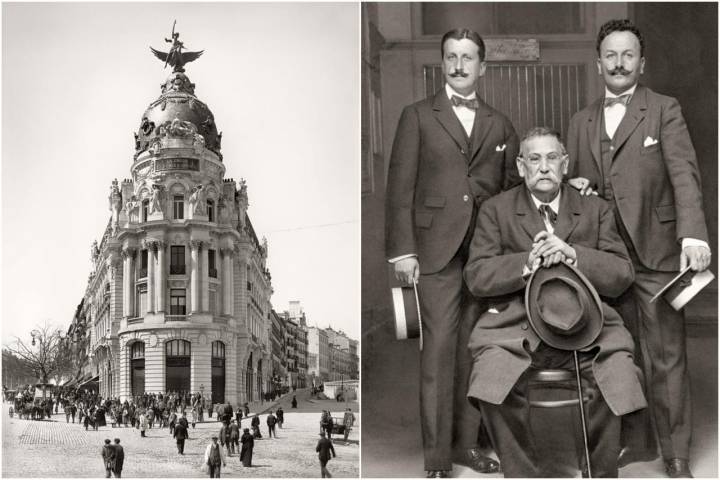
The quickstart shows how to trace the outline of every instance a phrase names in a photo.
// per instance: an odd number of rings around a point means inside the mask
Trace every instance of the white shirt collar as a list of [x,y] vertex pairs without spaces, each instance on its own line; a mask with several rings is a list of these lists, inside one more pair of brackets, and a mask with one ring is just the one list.
[[472,99],[476,98],[476,92],[474,91],[470,94],[466,96],[461,94],[457,92],[447,83],[445,83],[445,89],[448,99],[451,99],[453,95],[456,95],[462,98],[467,99]]
[[637,87],[637,83],[634,85],[629,89],[617,95],[609,91],[609,90],[606,86],[605,93],[605,98],[614,98],[618,97],[622,95],[628,94],[632,96]]
[[559,190],[556,196],[551,202],[547,203],[543,202],[538,199],[531,193],[531,197],[535,205],[538,210],[541,205],[548,204],[553,211],[557,214],[559,211],[559,205],[560,201],[561,191]]

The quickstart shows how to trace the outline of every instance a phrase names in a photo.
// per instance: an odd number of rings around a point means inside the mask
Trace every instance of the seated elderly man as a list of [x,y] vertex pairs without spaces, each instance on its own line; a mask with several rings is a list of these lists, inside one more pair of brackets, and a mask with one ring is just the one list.
[[600,300],[599,296],[617,297],[632,283],[634,274],[626,249],[616,229],[612,211],[604,201],[594,196],[584,196],[561,183],[568,166],[568,157],[557,133],[543,127],[530,129],[521,143],[517,166],[524,183],[486,201],[480,208],[464,276],[473,295],[488,298],[489,308],[477,321],[468,345],[474,360],[467,398],[481,411],[506,477],[557,476],[549,465],[540,465],[530,427],[527,377],[529,368],[574,368],[573,350],[578,350],[584,389],[594,394],[587,404],[589,447],[593,477],[618,477],[617,459],[619,451],[620,416],[646,406],[640,383],[640,373],[632,359],[633,341],[618,314]]

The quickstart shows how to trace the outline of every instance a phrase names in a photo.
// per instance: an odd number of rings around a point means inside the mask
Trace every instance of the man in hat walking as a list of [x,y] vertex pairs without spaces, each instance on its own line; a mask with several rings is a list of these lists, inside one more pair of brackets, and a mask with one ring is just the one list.
[[204,461],[209,469],[209,478],[220,478],[221,466],[226,466],[226,459],[225,454],[222,448],[218,443],[218,436],[214,434],[211,438],[211,442],[207,447],[205,452]]
[[321,467],[321,478],[331,478],[332,476],[329,472],[326,467],[327,463],[330,459],[332,453],[332,458],[336,457],[336,455],[332,441],[328,438],[325,437],[325,432],[320,432],[320,439],[316,447],[316,453],[317,451]]
[[111,439],[105,439],[101,452],[105,469],[105,478],[111,478],[112,471],[115,467],[115,448],[111,443]]
[[115,464],[113,470],[112,469],[115,478],[121,478],[122,471],[124,462],[124,448],[120,444],[120,439],[115,437],[114,441],[115,445],[114,444],[115,454]]
[[475,295],[488,298],[489,308],[478,320],[470,337],[469,347],[474,359],[468,394],[470,401],[480,409],[507,477],[555,476],[552,465],[540,465],[530,427],[527,370],[531,367],[569,369],[574,365],[573,349],[580,352],[584,389],[597,393],[589,403],[589,446],[593,475],[599,477],[617,477],[620,428],[619,416],[646,407],[638,368],[632,363],[633,341],[618,314],[600,300],[598,295],[616,298],[632,283],[633,272],[626,248],[617,232],[612,212],[605,201],[594,196],[583,196],[572,188],[562,186],[563,176],[567,173],[568,157],[557,133],[543,127],[531,129],[522,140],[516,166],[524,183],[485,202],[480,209],[464,275],[470,289]]

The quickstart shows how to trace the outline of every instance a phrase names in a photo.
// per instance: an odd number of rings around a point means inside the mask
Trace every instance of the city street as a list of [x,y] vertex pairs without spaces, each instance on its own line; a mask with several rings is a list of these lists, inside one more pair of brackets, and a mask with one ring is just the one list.
[[[202,468],[205,448],[211,441],[211,436],[219,432],[221,424],[214,419],[197,424],[195,429],[189,428],[190,439],[186,441],[184,455],[178,455],[175,441],[166,429],[153,428],[147,431],[147,438],[141,438],[139,430],[128,427],[112,428],[109,424],[98,431],[86,430],[79,424],[66,424],[64,414],[53,415],[52,421],[31,421],[8,417],[9,403],[3,405],[2,427],[3,431],[2,477],[103,477],[105,473],[100,453],[104,438],[119,438],[126,454],[122,477],[207,477]],[[227,459],[227,467],[222,468],[222,477],[320,477],[320,467],[315,448],[318,440],[320,414],[323,409],[329,409],[334,417],[342,417],[345,408],[351,408],[356,417],[356,424],[349,437],[349,446],[342,439],[333,437],[337,457],[328,463],[328,468],[334,477],[359,477],[359,415],[357,402],[339,403],[333,400],[308,399],[306,391],[297,391],[298,409],[290,409],[292,394],[284,396],[280,403],[285,411],[284,429],[276,428],[278,438],[268,439],[265,409],[276,409],[277,403],[257,404],[255,409],[260,413],[262,439],[255,441],[252,469],[242,467],[237,453]],[[250,427],[250,418],[243,418],[241,428]]]

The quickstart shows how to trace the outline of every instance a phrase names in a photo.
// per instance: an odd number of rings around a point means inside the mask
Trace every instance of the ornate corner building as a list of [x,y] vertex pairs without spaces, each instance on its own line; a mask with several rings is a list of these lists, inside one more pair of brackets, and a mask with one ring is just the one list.
[[112,181],[108,200],[111,217],[99,245],[94,243],[91,252],[94,267],[72,328],[85,331],[90,375],[97,378],[99,394],[124,399],[147,392],[200,392],[218,402],[253,402],[277,383],[272,370],[271,317],[271,276],[266,265],[268,250],[266,239],[259,241],[247,213],[248,202],[247,185],[224,177],[226,171],[221,152],[221,136],[209,107],[195,96],[195,89],[183,67],[182,43],[166,61],[175,68],[161,88],[161,94],[143,113],[135,139],[135,151],[129,179]]

